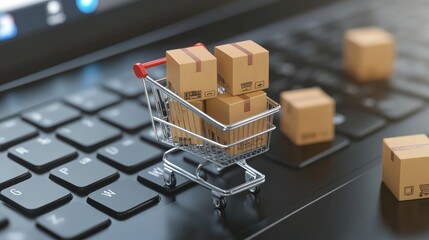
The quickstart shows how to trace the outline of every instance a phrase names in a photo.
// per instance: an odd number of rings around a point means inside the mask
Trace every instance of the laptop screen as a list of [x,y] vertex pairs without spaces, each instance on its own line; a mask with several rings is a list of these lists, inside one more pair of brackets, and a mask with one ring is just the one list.
[[15,80],[29,77],[39,72],[80,57],[119,43],[137,36],[141,36],[163,27],[170,25],[194,16],[235,1],[227,0],[212,0],[208,1],[194,0],[95,0],[0,0],[0,90],[7,89],[10,84],[4,85]]
[[22,38],[29,37],[33,34],[42,34],[52,28],[64,25],[87,18],[105,11],[110,11],[122,6],[129,4],[137,0],[78,0],[74,1],[60,0],[2,0],[0,3],[0,44],[4,44]]
[[[0,0],[0,92],[16,85],[20,82],[27,82],[40,79],[44,76],[54,74],[54,72],[47,73],[51,68],[97,51],[104,50],[108,47],[137,37],[152,38],[153,32],[168,26],[182,24],[177,29],[185,32],[183,24],[198,26],[202,21],[192,23],[192,17],[198,16],[209,22],[214,18],[219,19],[226,18],[245,11],[261,9],[270,5],[280,6],[278,16],[285,17],[307,8],[319,6],[336,0],[322,0],[318,1],[310,0],[295,1],[291,0],[189,0]],[[211,12],[210,19],[205,16]],[[200,36],[195,36],[197,41]],[[42,70],[43,74],[39,74]]]

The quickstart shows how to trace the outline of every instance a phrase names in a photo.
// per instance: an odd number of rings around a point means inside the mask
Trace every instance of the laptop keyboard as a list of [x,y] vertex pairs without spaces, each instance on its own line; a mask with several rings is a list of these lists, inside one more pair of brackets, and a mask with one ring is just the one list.
[[[39,106],[24,112],[18,117],[7,119],[0,123],[0,150],[7,152],[7,158],[0,161],[0,199],[12,208],[26,216],[31,217],[40,229],[57,238],[83,238],[110,226],[110,217],[121,220],[129,218],[136,214],[143,214],[145,210],[156,207],[165,195],[179,194],[193,184],[187,179],[177,176],[177,187],[171,188],[164,186],[163,176],[162,155],[168,147],[156,141],[151,127],[147,102],[141,81],[127,78],[117,78],[106,82],[101,88],[93,88],[66,96],[60,100]],[[427,64],[426,36],[418,36],[408,33],[418,26],[418,16],[402,23],[398,28],[386,12],[379,25],[394,33],[398,39],[396,73],[389,83],[356,84],[342,72],[342,40],[344,29],[370,25],[376,20],[373,15],[363,12],[354,16],[291,35],[278,36],[261,44],[271,51],[270,62],[271,70],[269,96],[278,101],[280,91],[315,86],[319,86],[337,101],[337,112],[334,120],[337,134],[333,143],[296,147],[278,131],[273,132],[271,149],[265,156],[292,168],[302,168],[337,152],[356,141],[360,141],[393,122],[405,119],[423,108],[429,97],[429,86]],[[5,226],[13,220],[0,212],[0,236]],[[86,203],[75,202],[73,194],[86,199]],[[135,176],[134,180],[124,179],[124,175]],[[188,157],[187,162],[200,163]],[[58,227],[60,222],[68,223]]]

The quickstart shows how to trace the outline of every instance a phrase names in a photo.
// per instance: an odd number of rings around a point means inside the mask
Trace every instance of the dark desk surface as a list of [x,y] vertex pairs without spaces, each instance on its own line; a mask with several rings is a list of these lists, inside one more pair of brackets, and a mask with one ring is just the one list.
[[429,239],[429,200],[419,200],[402,202],[398,202],[388,189],[381,181],[381,164],[380,164],[346,186],[305,208],[259,236],[258,239],[275,239],[283,235],[286,239],[289,235],[294,239],[375,239],[379,240],[386,239]]

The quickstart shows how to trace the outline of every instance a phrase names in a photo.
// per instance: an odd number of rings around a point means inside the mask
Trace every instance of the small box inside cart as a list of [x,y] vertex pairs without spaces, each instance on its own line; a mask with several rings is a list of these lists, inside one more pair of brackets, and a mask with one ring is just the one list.
[[281,103],[282,107],[281,112],[281,130],[289,139],[297,145],[304,145],[330,141],[332,141],[334,137],[334,128],[333,119],[335,112],[335,101],[328,95],[319,88],[315,87],[316,88],[310,88],[286,91],[281,93]]
[[[266,93],[263,91],[258,91],[237,96],[233,96],[228,93],[222,94],[215,98],[206,101],[206,113],[223,124],[232,124],[266,111],[267,107]],[[226,145],[233,143],[268,129],[268,120],[264,118],[236,129],[229,131],[222,131],[210,125],[208,127],[209,138]],[[227,152],[231,155],[235,155],[244,152],[263,146],[267,143],[267,133],[227,148]]]
[[388,138],[384,139],[383,144],[383,155],[382,159],[383,165],[383,181],[393,194],[399,201],[410,200],[424,198],[429,198],[429,176],[428,172],[429,166],[429,139],[426,135],[420,134],[421,135],[416,135]]
[[215,55],[218,60],[218,78],[219,84],[223,86],[231,95],[238,95],[246,93],[265,89],[269,87],[269,52],[258,44],[250,40],[218,46],[215,47]]
[[[201,136],[205,136],[205,131],[203,122],[202,118],[191,110],[187,108],[183,105],[176,101],[171,100],[169,104],[170,104],[169,118],[169,122],[177,126],[181,127],[194,133]],[[195,144],[196,145],[200,145],[204,144],[202,140],[187,133],[178,129],[171,127],[171,132],[174,142],[183,145]],[[204,101],[195,101],[191,103],[192,105],[203,112],[205,112],[205,105]]]
[[193,47],[171,50],[166,52],[166,66],[167,84],[170,89],[182,98],[189,101],[203,100],[217,96],[217,63],[216,59],[208,50],[201,46]]

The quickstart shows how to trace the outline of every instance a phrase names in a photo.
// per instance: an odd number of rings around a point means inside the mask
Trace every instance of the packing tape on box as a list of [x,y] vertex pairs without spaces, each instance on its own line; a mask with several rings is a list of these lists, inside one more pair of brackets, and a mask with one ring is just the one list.
[[231,47],[232,46],[245,53],[246,55],[247,53],[248,61],[248,65],[253,65],[253,53],[246,49],[236,43],[231,43]]
[[429,144],[415,144],[417,145],[412,145],[396,147],[391,148],[391,160],[394,161],[395,155],[395,153],[393,152],[404,151],[413,150],[423,148],[429,148]]
[[201,69],[202,63],[201,59],[200,59],[188,49],[186,48],[184,48],[180,50],[184,51],[183,52],[193,59],[196,63],[196,72],[201,72]]
[[244,94],[243,95],[239,95],[237,96],[244,100],[244,112],[249,112],[251,109],[250,97]]

